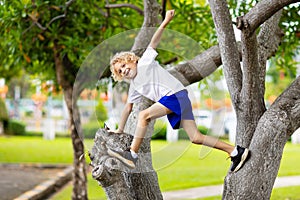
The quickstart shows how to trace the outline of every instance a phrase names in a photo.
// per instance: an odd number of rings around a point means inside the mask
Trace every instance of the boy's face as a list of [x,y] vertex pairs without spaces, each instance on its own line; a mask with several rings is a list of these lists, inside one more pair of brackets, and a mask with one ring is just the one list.
[[114,67],[117,73],[123,78],[128,79],[132,79],[136,76],[137,72],[137,63],[133,62],[126,63],[124,62],[118,62],[116,63],[115,63]]

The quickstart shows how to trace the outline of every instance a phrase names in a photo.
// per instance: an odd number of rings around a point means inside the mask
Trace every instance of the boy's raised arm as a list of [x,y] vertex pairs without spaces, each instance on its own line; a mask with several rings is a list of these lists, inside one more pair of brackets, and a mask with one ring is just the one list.
[[166,14],[165,18],[159,27],[154,34],[150,42],[149,46],[155,49],[158,45],[161,39],[161,37],[165,27],[169,24],[169,22],[173,19],[175,12],[174,10],[170,10],[166,12]]

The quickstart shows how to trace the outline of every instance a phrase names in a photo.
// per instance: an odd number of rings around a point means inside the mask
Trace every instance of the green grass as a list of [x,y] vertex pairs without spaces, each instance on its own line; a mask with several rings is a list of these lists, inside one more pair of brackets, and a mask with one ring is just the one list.
[[290,187],[278,188],[274,189],[271,195],[271,200],[300,200],[300,186],[292,186],[294,187]]
[[[107,199],[104,191],[97,183],[92,177],[90,173],[89,173],[87,177],[88,177],[88,199],[91,200],[102,200]],[[70,200],[71,195],[72,191],[72,186],[70,182],[65,188],[58,193],[54,195],[51,199],[54,200]]]
[[299,175],[300,173],[300,159],[299,161],[300,155],[300,146],[299,144],[295,144],[287,143],[287,144],[285,147],[282,159],[281,164],[279,171],[278,176],[286,176]]
[[[152,141],[153,166],[157,171],[161,190],[166,191],[197,187],[208,185],[222,184],[230,164],[230,160],[226,160],[227,155],[220,151],[201,146],[194,145],[187,141],[180,141],[176,143],[168,143],[164,141]],[[52,141],[44,140],[40,137],[12,137],[0,137],[0,162],[5,163],[67,163],[71,164],[73,157],[71,138],[58,138]],[[279,176],[300,175],[300,161],[300,145],[295,145],[288,143],[285,148],[279,172]],[[272,200],[284,199],[289,200],[299,199],[299,187],[291,187],[275,189],[272,194]],[[88,193],[89,199],[105,199],[105,195],[103,190],[96,181],[92,179],[90,173],[88,175]],[[70,199],[72,187],[70,184],[52,199],[57,200]],[[93,140],[85,140],[86,150],[92,146]],[[220,199],[220,197],[213,197],[208,199]]]
[[13,163],[20,163],[18,162],[25,163],[72,163],[73,157],[72,143],[70,138],[60,138],[53,140],[45,140],[41,137],[35,137],[13,136],[9,136],[7,137],[0,137],[0,162]]
[[[73,160],[73,151],[72,147],[71,138],[57,138],[54,140],[45,140],[41,137],[14,136],[3,137],[3,135],[0,139],[0,163],[28,163],[61,164],[72,164]],[[93,180],[90,173],[88,173],[88,189],[89,199],[105,199],[105,194],[102,188],[98,184],[95,180]],[[72,188],[70,184],[62,190],[54,199],[61,200],[69,200]],[[93,142],[91,139],[85,142],[86,147],[90,147]]]
[[[300,186],[292,186],[294,187],[289,187],[277,188],[273,190],[271,196],[270,200],[300,200]],[[219,200],[223,198],[220,196],[212,196],[214,197],[200,198],[194,200]]]
[[176,143],[167,143],[164,141],[152,141],[153,163],[154,167],[157,171],[160,185],[162,191],[166,191],[182,189],[207,185],[213,185],[222,183],[230,164],[230,160],[226,160],[227,154],[220,151],[205,147],[191,144],[189,141],[180,141]]

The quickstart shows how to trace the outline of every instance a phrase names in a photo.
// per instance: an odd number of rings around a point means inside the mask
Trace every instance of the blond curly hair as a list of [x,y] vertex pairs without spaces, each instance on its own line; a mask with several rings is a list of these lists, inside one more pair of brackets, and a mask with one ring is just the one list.
[[112,72],[112,76],[115,81],[121,81],[123,79],[121,75],[119,73],[115,68],[115,64],[120,62],[125,64],[131,62],[136,62],[141,58],[137,56],[132,52],[121,52],[116,54],[112,57],[112,58],[110,62],[110,71]]

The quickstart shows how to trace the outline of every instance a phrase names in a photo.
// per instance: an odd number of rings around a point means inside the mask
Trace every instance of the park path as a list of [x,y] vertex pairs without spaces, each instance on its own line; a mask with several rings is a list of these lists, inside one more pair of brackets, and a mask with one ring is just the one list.
[[[71,179],[72,166],[68,166],[62,165],[63,166],[42,165],[20,164],[0,164],[0,199],[7,200],[15,199],[22,200],[27,200],[34,196],[34,197],[53,194],[55,190],[66,182]],[[202,198],[222,195],[223,185],[215,185],[211,186],[207,186],[182,190],[163,192],[163,200],[189,199]],[[278,177],[275,182],[274,188],[296,186],[300,186],[300,175],[298,176],[294,176]],[[39,184],[38,185],[34,187],[35,184]],[[34,185],[28,185],[32,183]]]
[[[163,193],[163,199],[166,200],[187,199],[203,198],[222,195],[223,185],[216,185],[212,186],[206,186],[197,188],[193,188],[184,190],[181,190],[166,192]],[[299,186],[300,184],[300,176],[290,176],[286,177],[278,177],[275,182],[274,187],[275,188],[286,187],[295,186]]]
[[71,173],[74,167],[67,165],[39,164],[25,163],[21,164],[17,163],[0,163],[0,200],[18,200],[41,199],[45,199],[44,197],[56,191],[57,188],[59,188],[71,179]]

